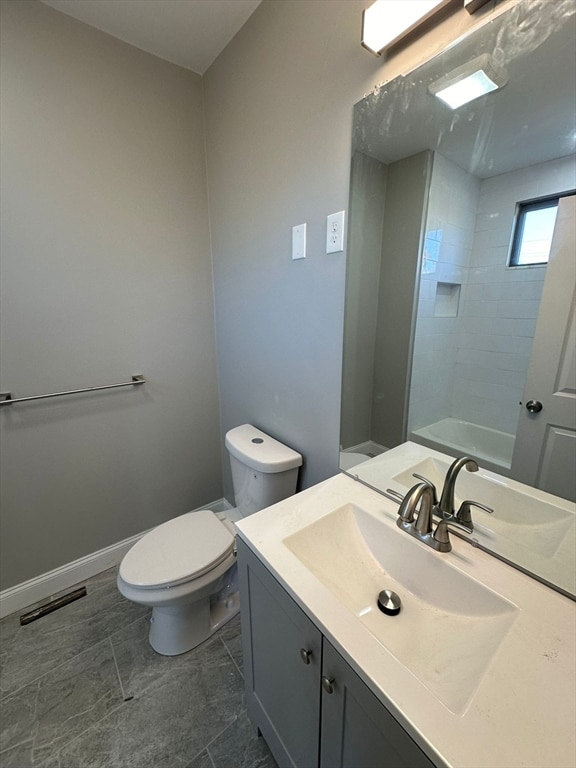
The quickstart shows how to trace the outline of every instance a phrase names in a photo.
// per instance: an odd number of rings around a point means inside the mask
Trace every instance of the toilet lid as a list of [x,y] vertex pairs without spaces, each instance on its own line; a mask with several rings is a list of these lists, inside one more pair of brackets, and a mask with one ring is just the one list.
[[129,584],[145,588],[159,587],[178,584],[199,577],[220,563],[233,551],[234,537],[222,522],[209,509],[185,514],[162,524],[145,535],[133,546],[123,559],[120,568],[120,577]]

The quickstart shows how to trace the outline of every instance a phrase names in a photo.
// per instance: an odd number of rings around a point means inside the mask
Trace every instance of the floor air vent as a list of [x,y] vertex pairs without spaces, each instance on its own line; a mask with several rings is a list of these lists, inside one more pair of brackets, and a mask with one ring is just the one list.
[[85,586],[77,589],[50,601],[36,608],[31,611],[20,616],[20,625],[26,625],[46,615],[63,607],[76,600],[86,596],[87,592]]

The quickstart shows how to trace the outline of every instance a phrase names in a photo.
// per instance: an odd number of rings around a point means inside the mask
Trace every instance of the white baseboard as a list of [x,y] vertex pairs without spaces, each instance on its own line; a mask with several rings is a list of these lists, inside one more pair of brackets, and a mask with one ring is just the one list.
[[0,592],[0,619],[28,607],[38,602],[52,598],[57,594],[101,572],[119,564],[126,553],[146,532],[129,538],[20,584]]
[[[41,601],[47,600],[67,589],[93,576],[119,564],[128,551],[147,531],[136,535],[27,581],[0,592],[0,619],[21,610]],[[230,506],[224,498],[204,506],[201,509],[211,509],[215,512],[222,512]]]

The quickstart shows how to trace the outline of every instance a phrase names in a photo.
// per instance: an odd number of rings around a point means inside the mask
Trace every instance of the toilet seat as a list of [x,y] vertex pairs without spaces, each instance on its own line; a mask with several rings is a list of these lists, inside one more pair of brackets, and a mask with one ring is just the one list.
[[225,525],[209,509],[185,514],[160,525],[142,537],[125,556],[120,567],[120,576],[127,584],[144,589],[165,588],[183,583],[200,577],[216,567],[230,556],[234,548],[234,537]]

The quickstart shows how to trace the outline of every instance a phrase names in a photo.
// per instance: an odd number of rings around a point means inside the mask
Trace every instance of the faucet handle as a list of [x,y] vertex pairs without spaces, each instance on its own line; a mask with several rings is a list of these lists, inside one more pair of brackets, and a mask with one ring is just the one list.
[[471,512],[471,507],[473,506],[491,514],[495,511],[487,506],[473,500],[464,500],[455,515],[455,519],[465,526],[470,532],[474,529]]
[[433,538],[437,544],[436,549],[441,552],[446,552],[451,551],[452,547],[449,535],[449,525],[470,534],[471,530],[467,527],[455,521],[455,517],[451,519],[441,519],[438,523]]
[[403,501],[404,495],[397,491],[388,487],[385,492],[381,491],[382,495],[391,500],[399,504]]
[[433,491],[433,504],[435,507],[438,503],[437,491],[434,483],[424,476],[417,473],[412,473],[412,476],[422,481],[431,487]]

